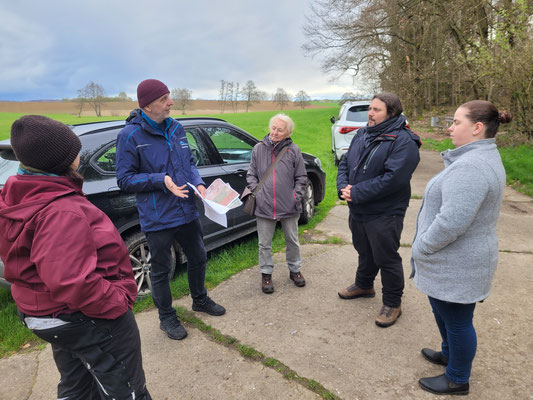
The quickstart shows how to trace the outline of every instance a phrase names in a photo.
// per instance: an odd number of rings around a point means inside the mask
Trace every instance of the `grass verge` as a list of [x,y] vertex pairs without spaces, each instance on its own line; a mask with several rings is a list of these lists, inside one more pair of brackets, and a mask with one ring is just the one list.
[[177,307],[180,320],[189,324],[193,325],[208,336],[212,341],[222,344],[231,349],[240,353],[245,358],[255,362],[259,362],[263,365],[276,371],[282,375],[285,379],[293,381],[316,393],[324,399],[331,400],[340,400],[340,398],[333,394],[319,383],[311,379],[299,375],[293,370],[275,358],[265,356],[265,355],[252,347],[241,342],[236,338],[223,334],[218,330],[205,323],[191,312],[182,307]]

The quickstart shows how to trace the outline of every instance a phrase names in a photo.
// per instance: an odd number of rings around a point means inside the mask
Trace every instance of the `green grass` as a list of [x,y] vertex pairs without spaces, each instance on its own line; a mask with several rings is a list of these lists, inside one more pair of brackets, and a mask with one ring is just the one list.
[[[518,146],[500,146],[498,147],[506,173],[507,184],[511,186],[516,190],[521,192],[533,198],[533,145],[529,144],[523,144]],[[433,150],[442,152],[448,149],[454,149],[451,139],[447,138],[442,140],[428,139],[423,140],[425,149]]]
[[424,139],[422,140],[423,144],[422,149],[429,150],[437,151],[441,152],[450,149],[454,148],[453,143],[452,145],[451,139],[447,138],[442,140],[432,139]]
[[[96,122],[118,120],[124,120],[125,117],[112,116],[108,117],[98,117],[94,116],[82,117],[78,118],[77,116],[68,114],[42,114],[62,122],[66,124],[79,124],[83,123]],[[22,113],[12,113],[0,112],[0,140],[9,138],[10,130],[12,123],[17,119],[26,114]]]
[[533,145],[522,145],[514,147],[500,147],[499,149],[506,172],[507,178],[507,183],[517,190],[529,196],[533,197]]

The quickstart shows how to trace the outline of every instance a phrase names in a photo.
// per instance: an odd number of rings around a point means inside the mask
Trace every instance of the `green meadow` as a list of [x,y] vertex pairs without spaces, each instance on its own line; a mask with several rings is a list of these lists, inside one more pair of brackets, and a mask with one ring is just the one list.
[[[337,201],[336,188],[336,169],[331,151],[331,128],[330,117],[337,114],[339,106],[329,108],[302,110],[292,110],[285,112],[295,121],[295,130],[292,137],[304,152],[309,152],[320,158],[327,175],[327,183],[325,199],[316,209],[315,217],[309,224],[300,227],[300,231],[311,229],[324,218]],[[210,253],[207,267],[206,286],[212,288],[233,275],[257,264],[257,240],[254,234],[249,237]],[[16,316],[16,308],[8,290],[0,289],[0,357],[4,357],[22,349],[38,347],[44,344],[19,322]],[[500,151],[507,173],[508,184],[533,197],[533,145],[522,145],[517,147],[503,147]],[[211,117],[221,118],[244,129],[258,138],[264,137],[268,131],[268,121],[276,112],[257,112],[207,115]],[[66,114],[47,114],[47,116],[69,124],[121,119],[126,117],[78,117]],[[172,284],[173,297],[178,298],[189,293],[187,279],[183,270],[179,270]],[[0,140],[9,137],[9,130],[13,121],[23,114],[0,113]],[[451,142],[448,138],[441,141],[426,139],[424,143],[425,148],[440,151],[451,148]],[[148,296],[137,301],[133,310],[139,312],[153,307],[152,298]],[[277,230],[273,244],[274,251],[281,251],[284,246],[283,233]],[[417,132],[417,126],[413,124],[413,129]]]

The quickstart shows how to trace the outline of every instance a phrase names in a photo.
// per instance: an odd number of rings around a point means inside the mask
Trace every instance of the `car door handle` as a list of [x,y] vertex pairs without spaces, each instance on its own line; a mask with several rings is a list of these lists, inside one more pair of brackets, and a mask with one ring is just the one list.
[[233,172],[234,174],[239,176],[241,177],[246,175],[247,171],[246,169],[238,169]]

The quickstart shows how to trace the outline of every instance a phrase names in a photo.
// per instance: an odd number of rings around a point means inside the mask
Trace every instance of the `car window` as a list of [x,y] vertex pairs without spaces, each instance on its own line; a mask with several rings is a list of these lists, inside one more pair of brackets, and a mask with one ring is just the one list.
[[13,151],[9,150],[0,150],[0,185],[5,184],[9,176],[16,175],[18,171],[19,163],[16,158]]
[[210,164],[209,160],[209,156],[206,148],[203,142],[200,137],[200,133],[197,129],[193,128],[185,128],[186,135],[190,150],[194,160],[196,166],[204,166]]
[[106,172],[115,173],[116,161],[116,145],[113,145],[98,157],[95,159],[94,163],[101,169]]
[[221,157],[225,163],[235,163],[250,162],[252,150],[255,143],[240,133],[229,128],[223,127],[209,127],[203,129],[205,130],[219,152]]
[[347,121],[358,122],[367,122],[368,120],[368,114],[369,106],[367,105],[357,105],[359,106],[354,106],[350,107],[347,111],[346,119]]

